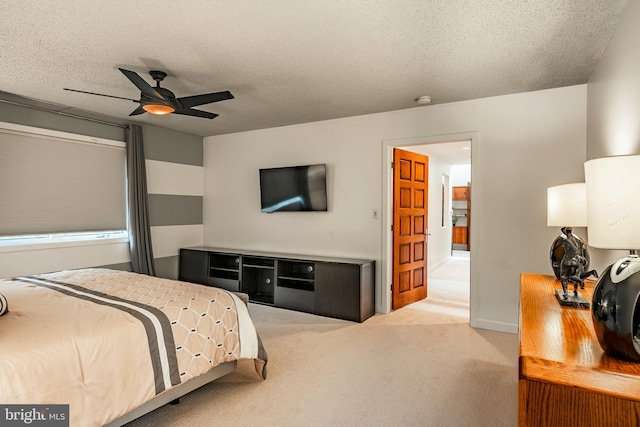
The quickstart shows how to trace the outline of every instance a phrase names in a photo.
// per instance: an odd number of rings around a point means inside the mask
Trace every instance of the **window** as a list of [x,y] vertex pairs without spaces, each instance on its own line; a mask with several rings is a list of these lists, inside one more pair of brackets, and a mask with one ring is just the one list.
[[96,239],[104,239],[106,235],[119,238],[126,238],[126,194],[125,143],[5,123],[0,123],[0,213],[0,246]]
[[78,233],[64,233],[54,234],[32,235],[8,236],[0,237],[0,248],[5,247],[10,247],[26,245],[62,245],[71,242],[98,242],[102,241],[106,242],[121,241],[128,241],[128,234],[127,230],[116,230],[114,231]]

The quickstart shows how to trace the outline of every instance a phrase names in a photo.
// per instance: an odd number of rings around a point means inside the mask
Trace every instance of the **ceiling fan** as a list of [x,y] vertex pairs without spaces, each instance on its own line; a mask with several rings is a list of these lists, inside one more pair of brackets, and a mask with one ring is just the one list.
[[133,101],[141,105],[129,115],[132,116],[142,114],[146,112],[159,115],[163,115],[171,113],[190,116],[212,119],[218,116],[218,114],[208,112],[192,108],[192,107],[235,98],[229,91],[225,91],[177,98],[170,90],[160,87],[160,83],[167,75],[164,71],[152,70],[149,73],[156,82],[156,88],[150,85],[135,72],[119,68],[122,73],[141,91],[139,100],[110,95],[65,88],[64,90]]

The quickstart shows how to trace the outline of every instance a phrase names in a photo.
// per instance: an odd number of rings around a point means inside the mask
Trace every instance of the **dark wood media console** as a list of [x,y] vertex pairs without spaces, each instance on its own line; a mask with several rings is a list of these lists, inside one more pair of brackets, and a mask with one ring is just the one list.
[[375,314],[375,261],[368,260],[305,256],[299,257],[293,255],[251,251],[243,251],[205,247],[194,247],[180,249],[179,280],[193,282],[248,294],[250,301],[290,309],[347,320],[361,322]]

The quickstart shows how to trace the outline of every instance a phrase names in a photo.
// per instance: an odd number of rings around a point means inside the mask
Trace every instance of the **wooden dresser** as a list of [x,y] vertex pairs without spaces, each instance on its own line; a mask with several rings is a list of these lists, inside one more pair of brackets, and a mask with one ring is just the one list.
[[[580,309],[560,306],[555,297],[555,290],[562,288],[556,277],[522,273],[520,287],[520,307],[519,332],[520,344],[519,367],[519,426],[572,426],[617,427],[640,426],[640,363],[630,362],[610,357],[603,352],[596,338],[589,309]],[[587,281],[581,293],[590,302],[595,282]]]

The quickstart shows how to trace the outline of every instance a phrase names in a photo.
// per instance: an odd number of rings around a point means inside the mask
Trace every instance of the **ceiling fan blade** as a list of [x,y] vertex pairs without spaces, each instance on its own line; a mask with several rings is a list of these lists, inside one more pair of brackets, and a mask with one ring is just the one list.
[[223,91],[221,92],[211,93],[178,98],[178,100],[182,106],[186,109],[192,107],[201,105],[235,98],[229,91]]
[[88,94],[101,96],[119,99],[127,100],[135,102],[139,102],[139,100],[138,100],[116,96],[103,94],[85,91],[78,90],[66,88],[63,88],[64,90]]
[[195,109],[189,108],[187,109],[177,110],[172,114],[177,114],[191,116],[199,117],[203,118],[212,119],[218,116],[218,114],[203,111]]
[[138,108],[131,113],[130,112],[129,116],[133,116],[142,114],[146,112],[143,108],[144,107],[140,106]]
[[165,100],[163,96],[151,86],[135,72],[119,68],[119,69],[143,94],[152,99],[157,100]]

